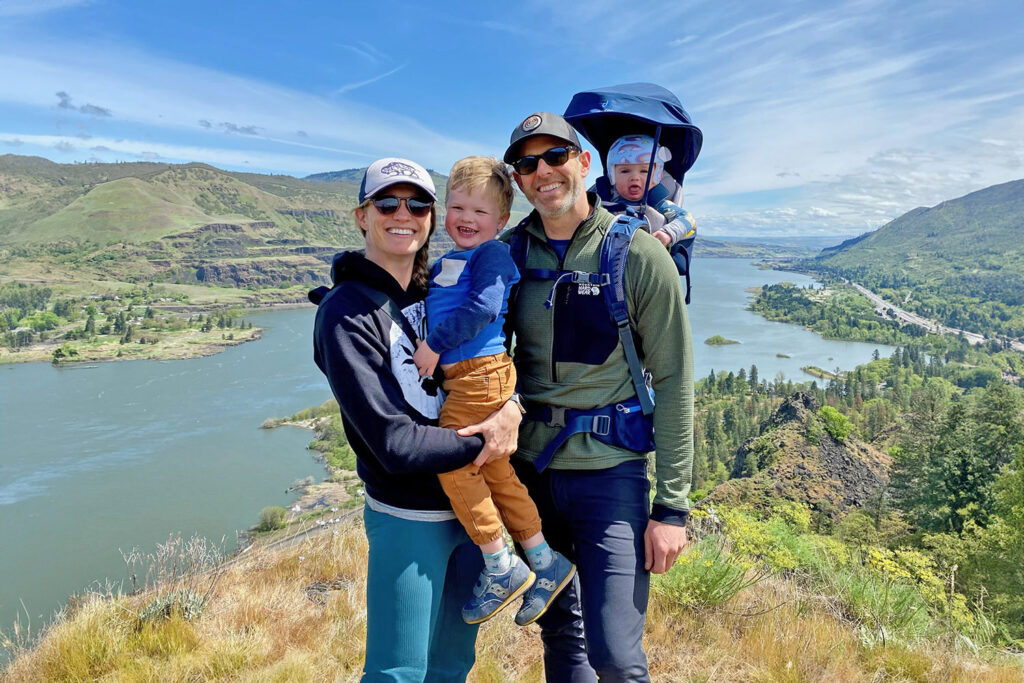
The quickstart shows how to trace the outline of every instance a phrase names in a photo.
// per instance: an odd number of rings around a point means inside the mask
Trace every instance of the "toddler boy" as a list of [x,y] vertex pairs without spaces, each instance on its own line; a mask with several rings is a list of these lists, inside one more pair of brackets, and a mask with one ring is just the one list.
[[[457,246],[433,265],[427,302],[428,333],[412,358],[422,374],[432,374],[438,362],[445,374],[444,389],[448,393],[439,416],[440,427],[458,428],[480,422],[514,395],[516,379],[513,363],[505,351],[503,329],[510,289],[520,278],[507,245],[494,239],[508,221],[513,193],[508,167],[493,158],[469,157],[454,164],[447,187],[445,229]],[[478,467],[474,464],[438,476],[456,515],[483,554],[485,565],[462,616],[468,624],[486,621],[524,592],[526,596],[514,621],[523,626],[538,619],[575,574],[575,565],[548,546],[542,534],[539,512],[505,456]],[[512,553],[505,542],[502,521],[513,539],[523,546],[532,572]]]

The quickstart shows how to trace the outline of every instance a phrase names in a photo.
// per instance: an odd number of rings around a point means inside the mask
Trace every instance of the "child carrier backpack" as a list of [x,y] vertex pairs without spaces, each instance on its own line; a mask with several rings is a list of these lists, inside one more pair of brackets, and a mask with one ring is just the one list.
[[[627,210],[627,206],[613,202],[612,189],[607,179],[607,158],[609,149],[618,138],[627,134],[646,134],[654,140],[648,175],[653,166],[657,147],[662,144],[672,152],[672,158],[665,163],[665,171],[661,183],[648,191],[634,215],[646,223],[644,216],[646,204],[655,207],[665,199],[681,206],[683,177],[696,160],[702,147],[702,132],[694,124],[676,96],[665,88],[649,83],[633,83],[580,92],[574,95],[564,114],[564,118],[593,145],[600,155],[605,175],[599,178],[592,188],[610,212],[620,214]],[[684,239],[672,245],[671,255],[679,273],[685,280],[685,301],[690,303],[691,287],[690,267],[696,232],[693,228]]]
[[[574,434],[589,433],[602,442],[639,452],[648,452],[654,449],[653,430],[654,397],[649,375],[641,363],[628,315],[625,281],[625,266],[631,242],[637,230],[646,228],[646,220],[630,214],[624,214],[616,217],[602,240],[599,273],[526,268],[531,238],[521,226],[512,229],[509,240],[510,254],[521,274],[522,280],[531,279],[554,280],[551,293],[546,304],[549,308],[559,283],[588,283],[601,288],[611,324],[615,327],[625,355],[636,395],[633,399],[590,410],[527,405],[525,418],[542,421],[560,430],[533,462],[538,472],[547,467],[559,447]],[[511,341],[511,334],[507,333],[505,338]]]

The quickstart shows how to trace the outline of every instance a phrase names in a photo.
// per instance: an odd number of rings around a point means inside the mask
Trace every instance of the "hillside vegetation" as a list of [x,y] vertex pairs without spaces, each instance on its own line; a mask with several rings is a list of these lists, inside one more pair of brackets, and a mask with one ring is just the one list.
[[1024,239],[1020,230],[1024,224],[1024,179],[984,189],[930,208],[916,208],[875,231],[822,251],[817,257],[796,262],[793,266],[829,279],[845,278],[863,285],[902,307],[950,326],[991,336],[1024,337]]
[[206,284],[254,288],[322,281],[328,261],[339,246],[359,246],[361,238],[350,214],[358,187],[349,182],[321,183],[287,177],[225,172],[203,164],[174,165],[145,163],[60,165],[43,159],[0,155],[0,274],[23,280],[31,273],[44,282],[96,280],[132,283]]
[[[702,517],[705,532],[668,574],[654,578],[645,642],[654,681],[976,681],[1009,682],[1019,680],[1024,668],[1014,656],[986,646],[982,637],[955,637],[922,597],[909,573],[894,574],[883,564],[833,539],[808,532],[806,510],[783,506],[764,516],[723,509],[721,517]],[[162,581],[132,595],[94,594],[76,600],[33,647],[24,631],[15,635],[14,660],[3,676],[9,682],[76,680],[158,681],[355,681],[360,675],[365,634],[365,540],[357,517],[329,532],[312,535],[293,547],[252,550],[230,565],[219,565],[205,542],[173,540],[150,557],[150,575]],[[542,655],[538,627],[517,628],[505,613],[482,627],[471,682],[543,681]]]

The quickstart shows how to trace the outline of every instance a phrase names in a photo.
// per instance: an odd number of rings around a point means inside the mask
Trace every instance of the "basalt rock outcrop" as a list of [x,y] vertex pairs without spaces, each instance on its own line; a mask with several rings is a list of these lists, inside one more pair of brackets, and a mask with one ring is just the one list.
[[812,397],[801,392],[785,400],[764,425],[760,436],[750,439],[737,451],[732,479],[714,488],[702,505],[719,503],[751,505],[766,510],[775,500],[786,499],[802,503],[819,513],[834,518],[840,517],[853,508],[864,508],[874,503],[887,482],[891,459],[887,454],[851,435],[840,441],[830,434]]

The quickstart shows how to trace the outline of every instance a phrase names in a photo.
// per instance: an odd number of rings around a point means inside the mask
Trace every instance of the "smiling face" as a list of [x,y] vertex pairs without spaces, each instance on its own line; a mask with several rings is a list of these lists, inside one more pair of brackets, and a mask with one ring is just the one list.
[[[584,190],[584,180],[590,168],[590,154],[586,150],[560,166],[549,166],[543,159],[539,160],[537,170],[533,173],[525,175],[515,173],[514,178],[528,200],[544,218],[560,218],[574,209],[584,217],[589,213],[589,206],[586,201]],[[539,155],[552,148],[566,145],[566,141],[550,136],[542,135],[526,139],[518,151],[519,156]]]
[[648,163],[623,163],[613,166],[613,177],[615,189],[622,198],[632,201],[639,201],[648,187],[654,183],[648,181]]
[[455,242],[458,248],[464,250],[473,248],[496,237],[498,233],[505,225],[509,217],[508,212],[500,216],[497,199],[488,184],[475,189],[459,188],[449,188],[445,221],[445,229]]
[[[395,269],[404,274],[406,267],[411,275],[413,261],[417,251],[426,243],[430,232],[431,214],[418,218],[409,213],[406,203],[401,202],[397,211],[389,215],[384,215],[371,203],[356,209],[355,216],[360,229],[364,232],[367,259],[387,269],[401,281]],[[388,196],[408,199],[415,197],[428,200],[418,188],[407,184],[396,184],[380,190],[373,198],[379,199]]]

